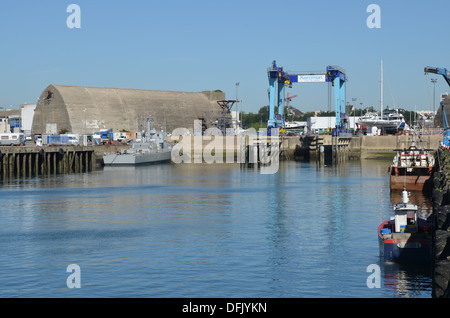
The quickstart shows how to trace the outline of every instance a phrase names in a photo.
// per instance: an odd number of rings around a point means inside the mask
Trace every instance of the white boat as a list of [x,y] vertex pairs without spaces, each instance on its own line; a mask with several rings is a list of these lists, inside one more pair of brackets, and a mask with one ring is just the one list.
[[300,129],[305,127],[305,122],[293,121],[289,122],[285,122],[284,128],[287,129]]
[[390,179],[390,186],[391,190],[400,190],[405,186],[412,190],[421,191],[425,193],[431,193],[433,186],[433,180],[432,176],[434,171],[435,159],[431,149],[418,148],[416,145],[416,139],[414,134],[413,139],[410,146],[405,149],[396,149],[397,152],[389,169]]
[[414,204],[409,203],[408,194],[405,188],[402,193],[402,203],[394,206],[395,215],[380,225],[378,229],[379,246],[380,250],[380,255],[385,261],[394,262],[430,262],[432,259],[432,241],[431,237],[432,229],[432,224],[426,220],[418,216],[418,206]]
[[385,130],[387,132],[396,132],[404,130],[406,127],[406,123],[402,114],[396,109],[390,109],[388,108],[383,111],[382,117],[375,113],[369,113],[359,118],[357,122],[359,126],[370,127],[376,127],[381,130]]
[[147,119],[147,129],[143,134],[141,141],[133,142],[132,147],[123,151],[105,155],[103,158],[104,164],[108,166],[121,165],[136,165],[169,162],[171,159],[171,150],[172,148],[170,144],[167,140],[167,134],[163,131],[158,132],[154,129],[151,129],[150,115]]

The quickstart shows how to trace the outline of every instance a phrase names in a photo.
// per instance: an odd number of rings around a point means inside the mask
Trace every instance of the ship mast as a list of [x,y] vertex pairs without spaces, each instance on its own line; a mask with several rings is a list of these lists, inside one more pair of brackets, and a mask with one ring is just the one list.
[[383,60],[381,60],[381,83],[380,87],[381,85],[380,92],[380,104],[381,114],[381,118],[383,118]]

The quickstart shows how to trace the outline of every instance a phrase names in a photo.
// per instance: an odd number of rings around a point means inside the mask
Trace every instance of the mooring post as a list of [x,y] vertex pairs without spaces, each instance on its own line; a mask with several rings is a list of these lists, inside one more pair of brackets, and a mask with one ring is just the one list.
[[67,155],[65,151],[64,151],[62,155],[60,163],[61,165],[61,169],[62,173],[66,173],[66,157]]
[[47,165],[46,170],[47,168],[47,174],[51,174],[51,153],[46,153],[47,159]]
[[39,153],[35,153],[37,154],[34,154],[34,158],[35,174],[37,177],[39,174]]
[[79,171],[78,170],[79,161],[78,160],[78,153],[74,151],[75,168],[75,172]]
[[81,150],[79,153],[79,171],[77,172],[82,172],[83,170],[83,153]]
[[70,156],[70,161],[69,168],[70,172],[75,171],[74,168],[76,164],[74,161],[75,161],[75,152],[73,151],[71,151]]
[[20,154],[16,153],[18,154],[15,154],[15,172],[16,176],[19,176],[20,174]]
[[5,178],[7,177],[8,169],[8,162],[9,154],[7,153],[8,154],[4,154],[2,159],[3,163],[2,161],[3,171],[3,177]]
[[70,171],[70,154],[69,150],[66,154],[66,158],[65,167],[66,173],[69,173]]
[[90,154],[90,170],[93,171],[94,169],[95,162],[95,158],[94,151],[91,151]]
[[41,174],[45,174],[46,170],[45,172],[46,165],[45,167],[45,153],[42,153],[40,156],[40,172]]
[[31,177],[32,177],[32,153],[27,153],[27,157],[28,163],[27,161],[28,167],[28,176]]
[[62,166],[63,160],[62,162],[63,154],[60,153],[62,152],[58,152],[57,158],[58,168],[58,173],[61,174],[62,172]]
[[27,165],[26,164],[26,160],[27,158],[26,153],[21,154],[22,156],[22,174],[25,178],[26,176],[26,169]]
[[57,152],[53,152],[52,154],[53,164],[52,170],[53,174],[56,174],[57,172]]

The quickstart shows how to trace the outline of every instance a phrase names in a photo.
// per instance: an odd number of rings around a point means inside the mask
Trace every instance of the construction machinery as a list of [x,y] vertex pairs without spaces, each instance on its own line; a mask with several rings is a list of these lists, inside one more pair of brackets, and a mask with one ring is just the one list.
[[287,102],[286,106],[288,109],[289,111],[290,107],[290,103],[293,98],[298,97],[298,95],[290,96],[288,92],[288,96],[285,98],[286,104]]

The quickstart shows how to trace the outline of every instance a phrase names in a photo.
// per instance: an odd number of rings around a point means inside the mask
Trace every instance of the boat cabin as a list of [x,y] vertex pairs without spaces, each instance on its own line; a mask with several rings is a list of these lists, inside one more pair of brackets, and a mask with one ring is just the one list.
[[394,233],[404,233],[412,229],[417,229],[417,219],[418,207],[417,205],[408,203],[409,200],[407,191],[403,189],[402,196],[402,203],[394,206],[395,215],[394,216]]
[[401,167],[429,167],[430,163],[428,159],[428,153],[421,149],[417,149],[416,147],[411,147],[402,151],[398,151],[396,156],[394,159],[394,166]]
[[417,213],[418,209],[416,205],[410,204],[400,204],[395,206],[395,212],[394,221],[395,227],[394,231],[397,233],[403,233],[409,229],[417,227]]

